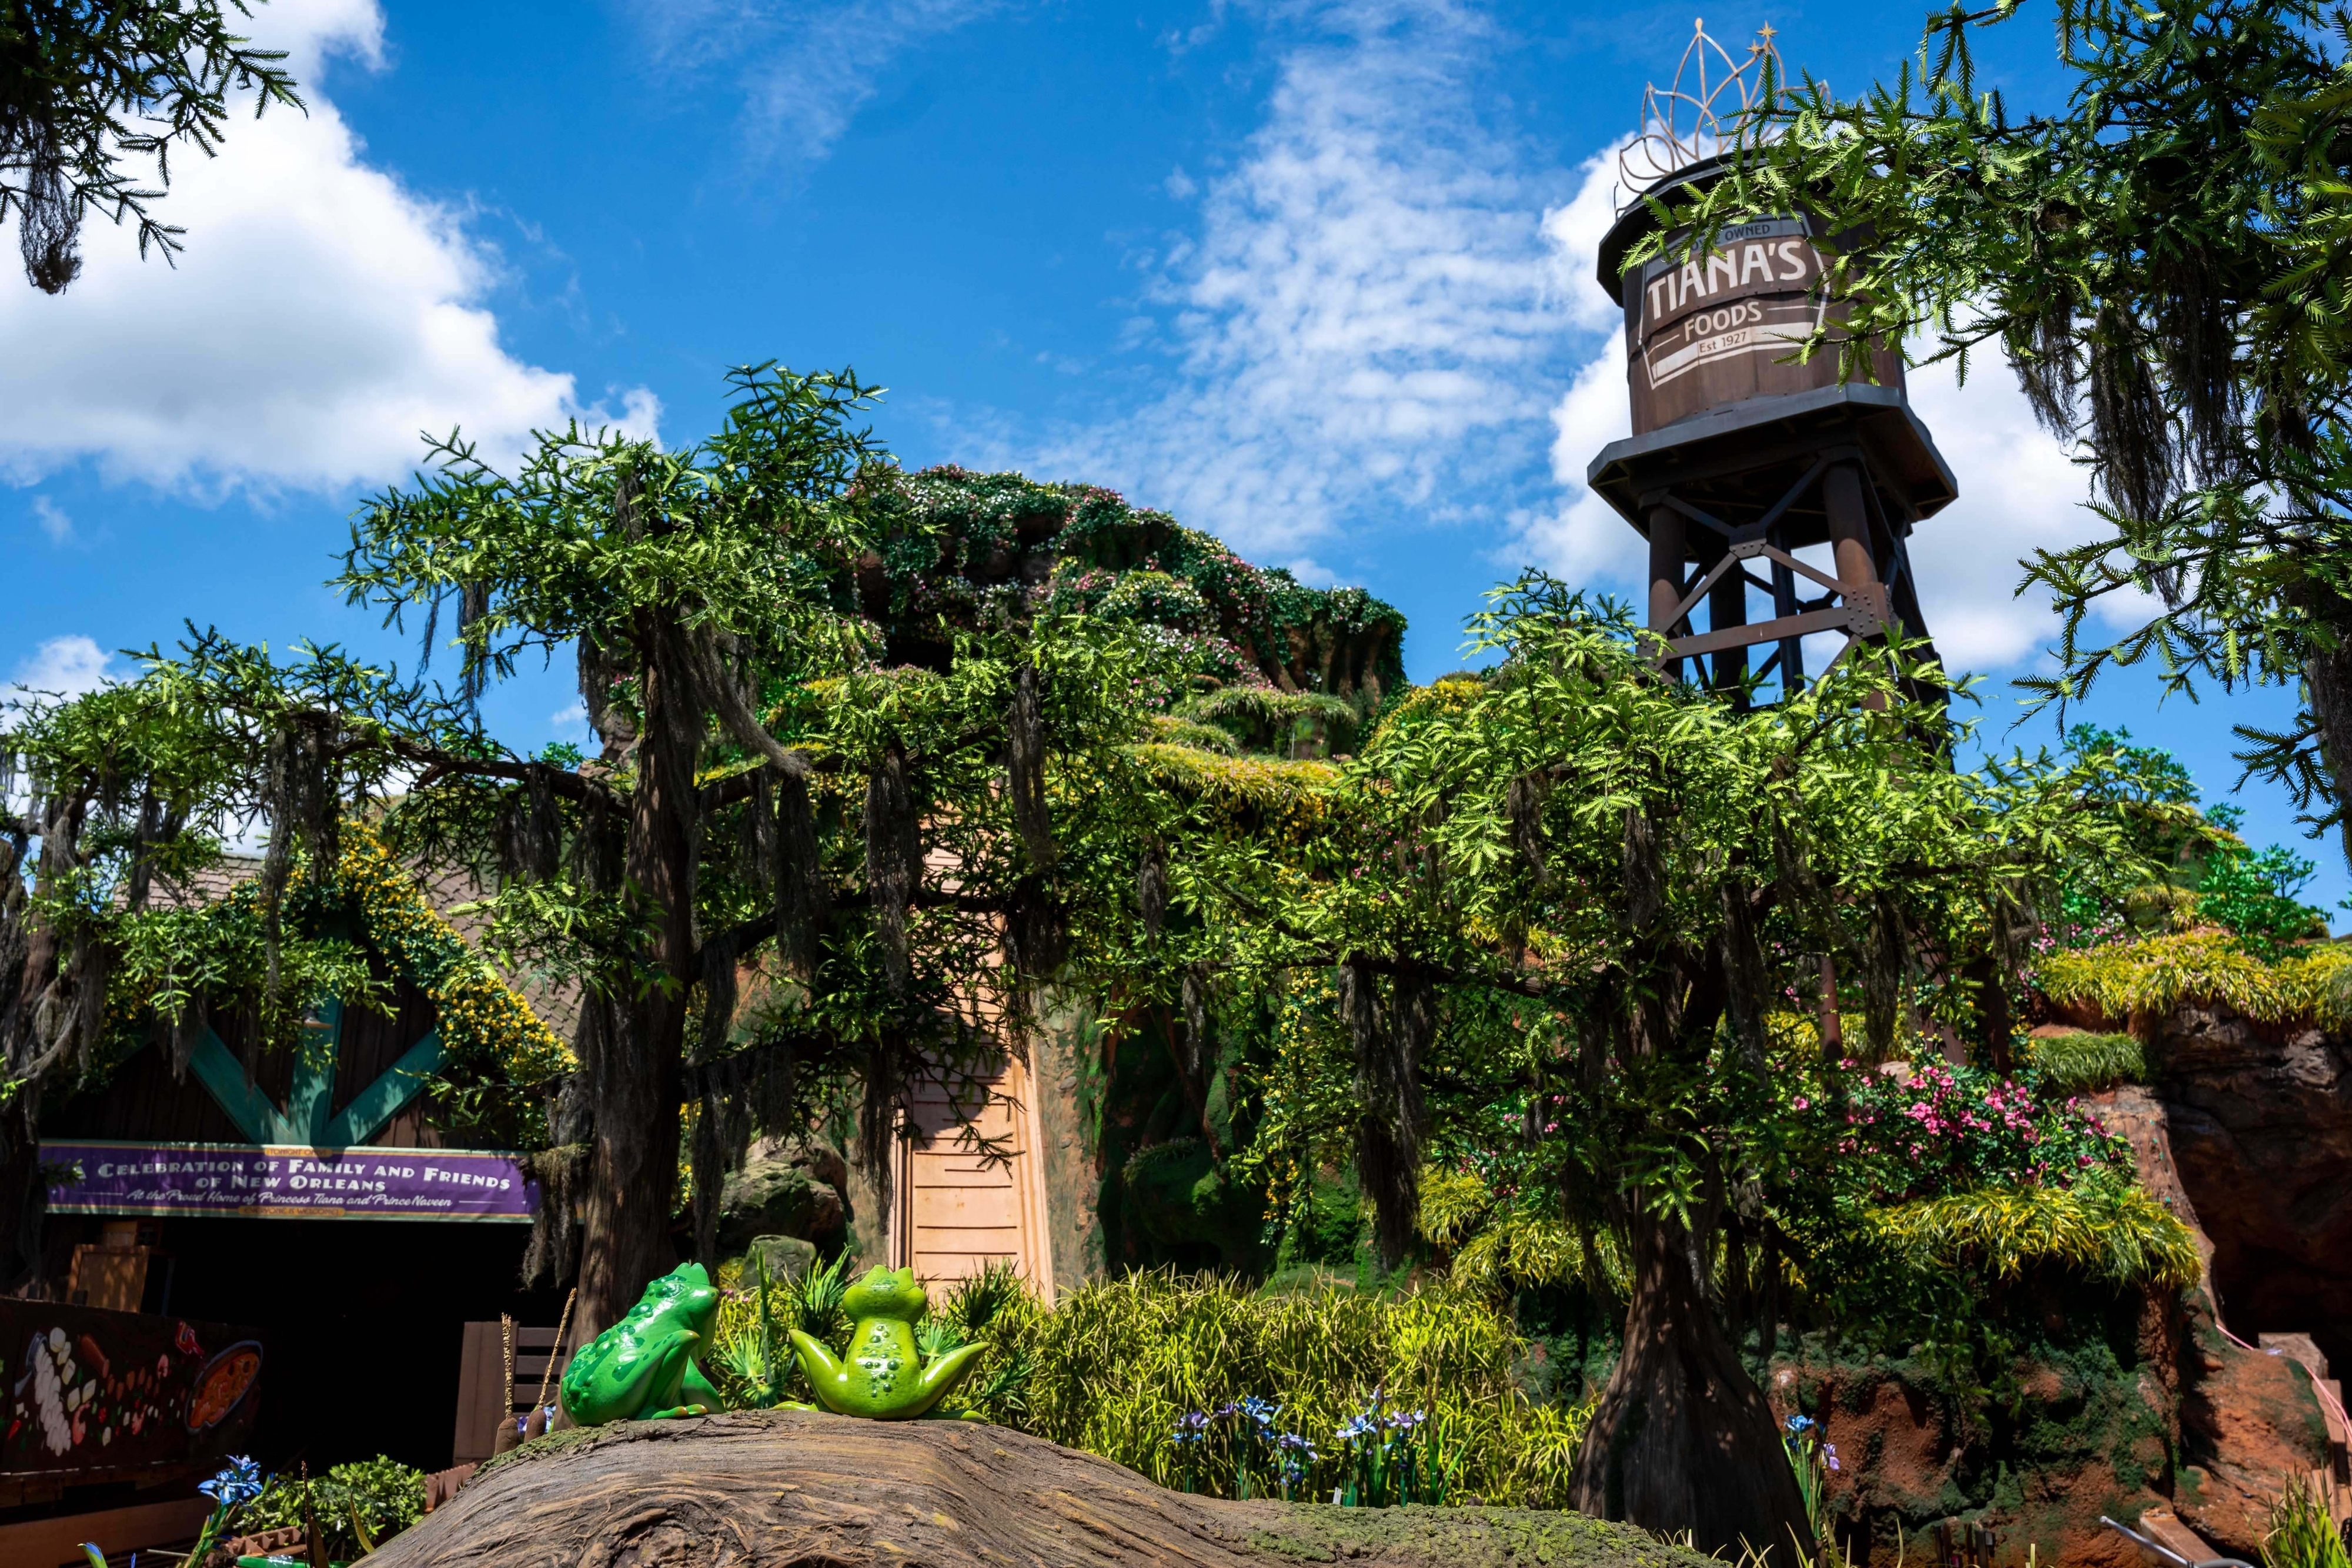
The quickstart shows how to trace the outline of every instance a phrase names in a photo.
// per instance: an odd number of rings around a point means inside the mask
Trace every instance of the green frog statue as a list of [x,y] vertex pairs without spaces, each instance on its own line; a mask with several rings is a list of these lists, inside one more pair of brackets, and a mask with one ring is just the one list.
[[841,1304],[856,1323],[848,1348],[839,1359],[820,1341],[797,1328],[789,1333],[801,1366],[821,1405],[835,1413],[877,1419],[910,1419],[927,1415],[971,1369],[986,1347],[984,1342],[966,1344],[942,1354],[923,1366],[915,1340],[914,1325],[928,1309],[928,1297],[909,1269],[896,1271],[877,1266],[845,1291]]
[[694,1362],[695,1352],[705,1341],[719,1303],[719,1294],[700,1264],[688,1264],[652,1282],[635,1307],[574,1355],[561,1380],[560,1397],[563,1410],[575,1426],[592,1426],[628,1419],[656,1419],[701,1414],[724,1407],[722,1399]]

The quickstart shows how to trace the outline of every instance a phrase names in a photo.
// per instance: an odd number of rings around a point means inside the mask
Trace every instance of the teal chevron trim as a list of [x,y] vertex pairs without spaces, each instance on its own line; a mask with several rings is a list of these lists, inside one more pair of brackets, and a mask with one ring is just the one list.
[[331,1120],[322,1141],[324,1147],[345,1147],[365,1142],[421,1092],[425,1080],[441,1065],[446,1054],[436,1030],[428,1033],[357,1095]]
[[247,1076],[244,1067],[208,1026],[190,1054],[190,1065],[196,1077],[246,1137],[256,1145],[281,1145],[293,1142],[292,1130],[277,1108]]
[[318,1019],[305,1025],[289,1090],[284,1122],[299,1134],[293,1141],[313,1146],[331,1146],[329,1139],[343,1009],[339,998],[329,998],[321,1007]]
[[436,1030],[427,1033],[337,1113],[332,1110],[343,1009],[339,998],[329,998],[316,1021],[307,1025],[283,1112],[248,1079],[243,1065],[208,1026],[191,1053],[189,1066],[245,1137],[256,1145],[339,1149],[365,1142],[414,1099],[446,1056]]

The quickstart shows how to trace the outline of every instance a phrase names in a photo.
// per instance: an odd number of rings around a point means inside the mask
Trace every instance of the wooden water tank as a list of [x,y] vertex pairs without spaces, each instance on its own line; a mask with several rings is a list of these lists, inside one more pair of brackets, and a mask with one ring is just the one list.
[[[1790,357],[1819,324],[1843,320],[1847,308],[1818,287],[1826,264],[1813,218],[1802,214],[1763,217],[1723,229],[1709,252],[1683,258],[1677,233],[1661,255],[1628,268],[1624,257],[1658,225],[1648,203],[1638,200],[1622,212],[1599,248],[1598,279],[1623,308],[1632,436],[1603,450],[1588,469],[1588,481],[1643,533],[1649,530],[1641,492],[1656,485],[1661,469],[1773,467],[1771,457],[1835,433],[1868,450],[1876,479],[1912,517],[1926,517],[1954,499],[1958,487],[1923,425],[1908,409],[1902,356],[1892,345],[1878,346],[1869,358],[1874,380],[1840,381],[1840,355],[1828,344],[1801,363]],[[1644,193],[1670,206],[1722,175],[1723,164],[1711,159],[1679,171]],[[1825,242],[1832,254],[1851,249],[1866,236],[1847,233]],[[1801,519],[1793,545],[1817,543],[1825,536]],[[1718,481],[1715,500],[1733,514],[1744,509]],[[1759,475],[1764,507],[1779,486]]]

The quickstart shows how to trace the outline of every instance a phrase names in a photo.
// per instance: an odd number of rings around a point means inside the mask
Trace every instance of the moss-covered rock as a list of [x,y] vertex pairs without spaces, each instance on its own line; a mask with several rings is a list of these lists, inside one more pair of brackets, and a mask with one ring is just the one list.
[[1856,1360],[1785,1359],[1775,1362],[1767,1387],[1779,1414],[1813,1416],[1840,1458],[1829,1489],[1834,1528],[1857,1562],[1893,1564],[1944,1521],[1978,1521],[1994,1530],[2002,1562],[2021,1561],[2032,1545],[2042,1562],[2076,1563],[2105,1554],[2112,1537],[2098,1521],[2103,1514],[2128,1521],[2168,1500],[2178,1436],[2164,1345],[2126,1328],[2114,1338],[2094,1333],[2065,1343],[2041,1342],[2009,1363],[2000,1387],[1986,1389],[1923,1355]]
[[1444,1563],[1448,1568],[1529,1568],[1534,1565],[1647,1568],[1673,1568],[1710,1561],[1631,1527],[1566,1511],[1474,1508],[1403,1507],[1373,1511],[1322,1505],[1291,1505],[1279,1519],[1248,1532],[1247,1544],[1264,1553],[1295,1561],[1331,1563],[1344,1559],[1376,1563]]

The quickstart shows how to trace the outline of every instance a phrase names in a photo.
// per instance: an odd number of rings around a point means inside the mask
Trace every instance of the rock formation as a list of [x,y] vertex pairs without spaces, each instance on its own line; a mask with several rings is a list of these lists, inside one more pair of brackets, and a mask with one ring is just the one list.
[[731,1256],[745,1252],[759,1237],[783,1237],[808,1242],[822,1255],[837,1250],[846,1236],[846,1215],[842,1194],[848,1180],[846,1165],[840,1153],[818,1142],[764,1139],[751,1147],[742,1166],[725,1177],[716,1237],[721,1255]]
[[2231,1329],[2251,1342],[2262,1332],[2306,1332],[2336,1367],[2352,1365],[2352,1044],[2304,1025],[2260,1025],[2219,1004],[2182,1007],[2164,1017],[2142,1021],[2183,1185],[2213,1246],[2210,1274],[2222,1312]]

